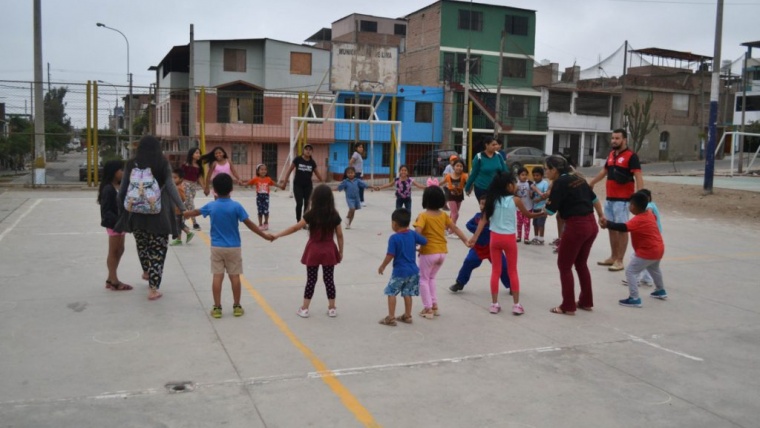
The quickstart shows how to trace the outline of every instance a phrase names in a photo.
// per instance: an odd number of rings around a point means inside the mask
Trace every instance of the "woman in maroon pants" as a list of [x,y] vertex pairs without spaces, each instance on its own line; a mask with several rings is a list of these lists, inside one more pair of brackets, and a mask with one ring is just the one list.
[[[593,212],[596,211],[600,221],[603,217],[602,205],[585,179],[574,174],[567,160],[563,156],[553,155],[546,159],[545,176],[552,181],[551,190],[546,207],[546,213],[552,215],[556,213],[566,222],[561,238],[562,243],[559,247],[557,263],[559,269],[562,292],[562,305],[550,309],[553,314],[575,315],[576,308],[589,311],[593,309],[593,298],[591,277],[587,262],[592,245],[598,233],[599,228]],[[574,265],[580,281],[580,292],[578,302],[575,301],[573,267]]]

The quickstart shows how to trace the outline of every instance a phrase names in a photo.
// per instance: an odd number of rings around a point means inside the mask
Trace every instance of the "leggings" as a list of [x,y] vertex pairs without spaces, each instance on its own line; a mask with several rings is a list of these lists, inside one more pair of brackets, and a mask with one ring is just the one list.
[[442,265],[445,259],[446,253],[438,253],[434,254],[419,255],[420,280],[419,281],[420,295],[425,309],[429,309],[437,305],[436,284],[436,276]]
[[148,273],[149,277],[149,285],[152,290],[159,290],[162,279],[162,275],[168,247],[168,235],[160,235],[136,229],[133,233],[135,239],[138,253],[138,257],[143,271]]
[[309,201],[312,191],[313,187],[311,183],[307,185],[302,185],[294,184],[293,188],[293,192],[296,203],[296,217],[297,221],[300,221],[304,212],[308,210],[309,206]]
[[462,200],[448,200],[447,204],[450,210],[450,215],[452,222],[456,224],[457,221],[459,217],[459,210],[461,206],[462,202]]
[[[512,293],[518,293],[520,290],[520,286],[517,268],[517,248],[516,239],[514,234],[502,234],[490,231],[490,254],[491,260],[499,260],[503,253],[506,257],[508,274]],[[491,294],[497,294],[499,281],[501,275],[502,263],[492,263],[491,277],[490,282]]]
[[530,218],[525,216],[518,210],[516,215],[517,223],[517,239],[522,239],[523,237],[527,241],[529,240],[530,232]]
[[[201,189],[200,185],[196,182],[187,181],[183,181],[182,184],[184,188],[186,198],[184,202],[186,210],[195,210],[195,205],[194,201],[196,196],[197,191]],[[196,218],[194,216],[192,219],[193,224],[197,224]],[[182,222],[184,225],[184,218]]]
[[403,208],[410,212],[411,214],[412,199],[411,197],[401,198],[403,197],[396,196],[396,209],[400,209]]
[[[328,299],[332,300],[336,298],[336,290],[334,282],[334,265],[322,265],[323,275],[323,280],[325,284]],[[311,300],[313,296],[318,276],[319,265],[315,266],[307,266],[307,281],[303,298]]]

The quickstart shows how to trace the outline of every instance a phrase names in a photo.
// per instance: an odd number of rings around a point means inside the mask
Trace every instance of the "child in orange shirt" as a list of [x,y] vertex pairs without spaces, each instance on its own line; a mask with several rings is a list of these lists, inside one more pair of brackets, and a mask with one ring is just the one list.
[[256,176],[246,183],[249,186],[256,186],[256,200],[258,215],[259,226],[261,230],[268,231],[270,189],[268,187],[273,185],[279,187],[284,190],[285,189],[284,185],[278,186],[267,174],[267,167],[263,164],[259,164],[256,169]]
[[619,301],[620,305],[630,307],[641,307],[642,303],[638,291],[638,277],[645,269],[650,274],[656,288],[649,296],[662,300],[667,299],[668,295],[664,288],[663,277],[660,268],[660,262],[664,254],[664,244],[657,224],[657,220],[652,212],[647,210],[648,196],[640,191],[632,195],[629,206],[629,211],[635,216],[626,223],[615,223],[603,219],[601,226],[615,231],[631,233],[631,241],[634,253],[625,270],[629,289],[629,297]]

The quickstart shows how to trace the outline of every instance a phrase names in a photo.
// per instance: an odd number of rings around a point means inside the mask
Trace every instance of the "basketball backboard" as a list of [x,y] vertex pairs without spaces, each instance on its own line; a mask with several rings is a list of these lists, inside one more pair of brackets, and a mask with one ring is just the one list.
[[398,47],[336,42],[332,42],[330,90],[335,91],[348,91],[369,92],[389,94],[395,94],[397,90],[398,78]]

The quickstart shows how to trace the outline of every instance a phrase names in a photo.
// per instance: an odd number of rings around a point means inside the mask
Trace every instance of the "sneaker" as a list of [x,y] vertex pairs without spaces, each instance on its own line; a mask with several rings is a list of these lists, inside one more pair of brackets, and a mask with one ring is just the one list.
[[556,239],[549,244],[552,246],[558,246],[560,243],[560,239],[558,238]]
[[534,242],[530,240],[527,239],[527,237],[524,241],[524,244],[526,245],[530,245]]
[[523,306],[519,303],[517,303],[513,305],[512,309],[512,313],[515,315],[520,315],[524,314],[524,310]]
[[187,232],[186,240],[186,244],[189,244],[191,240],[192,240],[195,235],[195,233],[191,232]]
[[193,229],[197,231],[200,231],[201,229],[200,225],[196,223],[194,224],[193,225]]
[[337,315],[337,313],[336,308],[329,308],[327,314],[330,317],[336,317]]
[[239,317],[243,315],[245,312],[241,305],[233,305],[233,314],[235,317]]
[[616,271],[620,271],[624,270],[625,267],[624,266],[621,262],[617,261],[615,261],[612,265],[608,267],[608,270],[611,271],[615,272]]
[[523,239],[518,237],[516,240],[517,243],[520,243],[522,240]]
[[455,282],[454,284],[449,287],[449,289],[450,291],[455,293],[459,291],[463,290],[464,286],[458,282]]
[[302,308],[298,307],[300,308],[296,311],[297,315],[303,318],[308,318],[309,316],[309,310],[307,309]]
[[364,202],[362,202],[361,205],[362,207],[366,207],[368,205]]
[[350,230],[351,227],[349,223],[346,223],[345,229],[348,230]]
[[545,243],[537,238],[533,238],[535,239],[531,240],[531,245],[545,245],[543,244]]
[[492,314],[498,314],[500,311],[501,313],[501,307],[499,303],[493,303],[490,305],[489,312]]
[[658,299],[664,300],[668,298],[667,292],[663,289],[659,290],[656,290],[651,293],[650,294],[651,297]]
[[214,306],[211,311],[210,313],[212,317],[218,319],[222,317],[222,310],[221,306]]
[[169,245],[171,246],[175,246],[182,245],[181,237],[176,239],[172,240]]
[[260,226],[260,230],[265,231],[267,231],[269,228],[268,224],[264,223],[266,224],[264,224]]
[[642,306],[640,297],[635,299],[630,297],[619,301],[619,304],[623,306],[641,308]]

